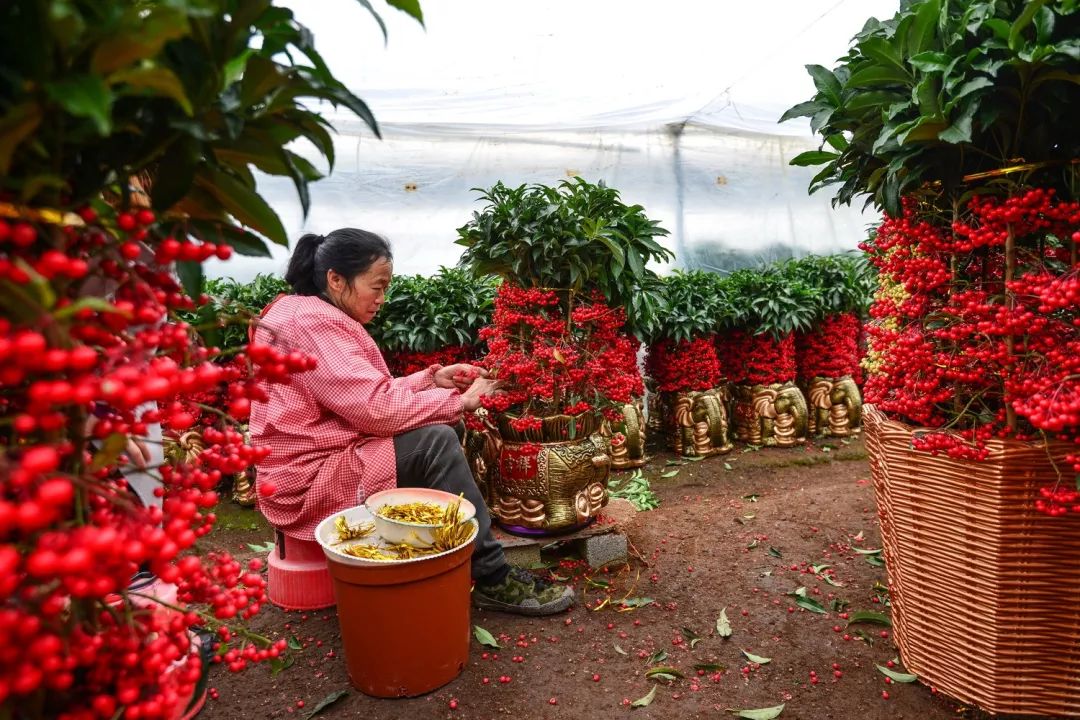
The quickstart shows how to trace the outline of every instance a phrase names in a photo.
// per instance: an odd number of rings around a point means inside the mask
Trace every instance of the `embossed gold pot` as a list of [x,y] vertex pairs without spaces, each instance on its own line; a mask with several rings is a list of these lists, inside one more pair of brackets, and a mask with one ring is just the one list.
[[805,442],[807,436],[808,410],[806,400],[799,388],[790,383],[763,385],[734,385],[734,426],[737,439],[755,445],[774,445],[780,447],[789,447]]
[[661,426],[673,451],[686,457],[705,457],[729,452],[732,448],[729,417],[730,393],[726,384],[709,390],[682,392],[660,392],[657,404]]
[[503,413],[496,420],[501,439],[496,467],[488,469],[489,506],[497,522],[507,530],[532,534],[541,534],[566,530],[589,523],[608,501],[607,482],[611,463],[609,439],[600,433],[602,421],[599,416],[589,413],[575,416],[557,415],[541,418],[541,428],[517,431],[510,424],[515,416]]
[[846,437],[858,432],[861,427],[862,411],[862,397],[859,388],[849,375],[837,378],[814,377],[803,389],[809,404],[808,430],[811,434],[820,435],[826,434],[837,437]]
[[643,401],[639,398],[620,407],[621,416],[620,420],[608,423],[608,431],[604,433],[609,436],[610,444],[611,466],[612,470],[622,470],[643,467],[648,459],[645,451],[646,435],[646,425],[643,410]]

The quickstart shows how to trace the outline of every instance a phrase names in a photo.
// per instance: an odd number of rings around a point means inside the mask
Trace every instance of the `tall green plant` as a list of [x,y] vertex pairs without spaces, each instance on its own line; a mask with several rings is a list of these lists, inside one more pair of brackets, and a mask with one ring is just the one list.
[[812,322],[816,323],[831,315],[846,313],[865,314],[871,302],[876,285],[876,273],[864,254],[855,252],[824,256],[812,255],[788,261],[779,265],[780,272],[792,283],[810,288],[815,302]]
[[779,340],[792,332],[808,330],[812,326],[820,303],[817,289],[798,276],[793,277],[784,272],[777,265],[759,269],[740,269],[724,278],[721,285],[730,307],[730,314],[720,320],[725,327],[745,330],[753,334],[768,334]]
[[1048,169],[1064,182],[1075,182],[1075,176],[1063,170],[1080,155],[1080,134],[1074,132],[1080,109],[1080,14],[1076,0],[976,0],[968,2],[941,0],[906,0],[894,17],[883,22],[872,18],[855,38],[853,47],[833,71],[818,65],[806,66],[818,89],[813,98],[788,110],[780,120],[809,116],[812,130],[824,138],[823,148],[796,156],[791,165],[825,165],[810,184],[811,192],[836,183],[835,203],[849,203],[859,194],[896,217],[900,212],[900,196],[931,182],[949,198],[961,198],[966,177],[1003,172],[1021,175]]
[[394,279],[385,302],[368,330],[384,352],[431,352],[452,346],[471,346],[479,343],[478,333],[480,328],[490,323],[497,281],[491,277],[474,278],[463,269],[442,267],[435,276],[401,276]]
[[[377,124],[368,107],[333,75],[314,46],[311,33],[295,20],[292,11],[266,0],[6,0],[0,7],[0,191],[9,200],[36,207],[70,207],[98,200],[110,186],[126,206],[131,176],[150,177],[152,205],[167,230],[233,246],[241,254],[269,256],[263,238],[284,246],[287,234],[276,212],[258,193],[252,169],[292,179],[306,215],[310,203],[308,184],[322,174],[289,146],[296,141],[309,141],[332,168],[334,158],[331,128],[317,106],[323,102],[350,109],[378,134]],[[190,292],[200,289],[201,269],[195,262],[180,265]],[[389,0],[389,4],[422,19],[416,0]]]
[[733,316],[733,310],[720,275],[712,272],[697,270],[687,272],[677,271],[661,279],[659,314],[661,320],[657,327],[645,340],[650,343],[663,339],[686,341],[716,332],[719,327]]
[[601,292],[609,304],[625,307],[631,325],[648,325],[655,312],[656,274],[645,266],[651,261],[666,262],[674,257],[654,239],[669,234],[655,221],[648,219],[642,206],[623,203],[617,190],[576,177],[554,187],[540,184],[509,187],[500,182],[487,190],[479,189],[484,206],[459,230],[457,243],[466,247],[460,262],[477,276],[496,275],[522,287],[553,288]]
[[217,347],[224,353],[236,352],[248,343],[248,331],[251,321],[272,301],[280,294],[290,292],[290,287],[284,279],[271,275],[259,274],[249,282],[242,282],[229,278],[216,278],[207,280],[204,289],[209,301],[194,310],[177,314],[197,331],[206,347]]

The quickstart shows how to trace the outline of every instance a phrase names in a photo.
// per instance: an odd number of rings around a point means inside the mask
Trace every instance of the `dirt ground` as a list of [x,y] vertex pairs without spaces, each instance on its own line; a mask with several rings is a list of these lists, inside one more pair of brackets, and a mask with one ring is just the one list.
[[[568,613],[534,620],[474,609],[471,621],[500,639],[498,651],[473,641],[468,665],[457,679],[428,695],[412,699],[372,699],[349,687],[335,609],[303,613],[266,609],[252,627],[272,637],[295,637],[300,646],[291,666],[273,676],[268,666],[257,666],[235,675],[216,665],[210,677],[211,697],[199,718],[305,718],[328,696],[343,689],[349,693],[317,715],[321,718],[363,717],[380,719],[451,718],[704,718],[733,717],[728,711],[786,705],[780,719],[899,719],[938,720],[981,715],[919,683],[890,683],[875,666],[898,660],[888,626],[848,622],[833,605],[844,602],[843,611],[888,611],[884,568],[872,563],[876,556],[855,551],[881,548],[874,499],[861,440],[793,449],[736,450],[727,456],[678,465],[670,453],[658,451],[645,470],[662,502],[658,509],[637,514],[625,531],[639,557],[604,572],[588,570],[572,556],[552,554],[553,571],[573,578],[579,601]],[[207,542],[244,558],[254,556],[247,543],[263,543],[272,536],[257,514],[228,509]],[[646,671],[657,666],[674,667],[682,676],[664,682],[646,677]],[[614,606],[622,598],[652,598],[654,603],[619,613]],[[731,623],[731,636],[722,639],[715,628],[722,610]],[[821,604],[824,614],[801,608],[792,592],[806,587],[804,605]],[[749,664],[742,650],[772,660],[766,664]],[[632,705],[656,688],[648,706]]]

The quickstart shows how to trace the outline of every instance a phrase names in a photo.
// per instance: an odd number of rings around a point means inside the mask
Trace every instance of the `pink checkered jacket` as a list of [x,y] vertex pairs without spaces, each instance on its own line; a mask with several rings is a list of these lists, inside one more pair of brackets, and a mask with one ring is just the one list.
[[258,507],[273,527],[297,539],[312,540],[315,526],[328,515],[360,503],[369,494],[396,486],[394,436],[426,425],[452,423],[462,419],[463,407],[458,390],[435,387],[433,377],[438,365],[402,378],[392,377],[374,341],[360,323],[318,297],[288,295],[275,301],[258,324],[254,339],[285,351],[300,350],[317,358],[317,369],[294,375],[288,383],[264,383],[268,401],[251,403],[250,432],[255,445],[269,447],[272,453],[257,467],[258,483],[271,482],[277,490],[268,497],[259,496]]

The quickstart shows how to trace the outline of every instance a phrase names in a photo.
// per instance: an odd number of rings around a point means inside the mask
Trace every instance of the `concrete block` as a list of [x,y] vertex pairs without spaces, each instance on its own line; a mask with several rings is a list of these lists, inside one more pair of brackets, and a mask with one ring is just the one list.
[[609,533],[589,537],[582,540],[582,554],[591,568],[596,569],[609,565],[625,562],[628,557],[628,548],[626,536],[618,533]]

